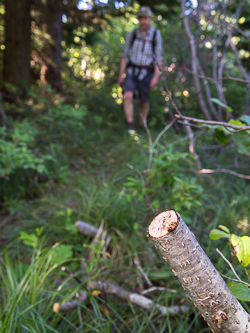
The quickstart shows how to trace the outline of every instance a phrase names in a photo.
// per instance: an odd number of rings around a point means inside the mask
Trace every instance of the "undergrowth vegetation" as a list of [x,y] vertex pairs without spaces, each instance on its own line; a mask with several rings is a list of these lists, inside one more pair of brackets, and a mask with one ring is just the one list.
[[[168,266],[157,254],[152,244],[146,236],[146,229],[153,218],[163,210],[171,208],[179,212],[221,273],[232,276],[231,271],[217,254],[208,236],[210,230],[222,224],[238,235],[243,235],[249,231],[248,219],[250,186],[248,181],[229,174],[197,175],[195,158],[189,152],[189,139],[183,127],[177,134],[172,126],[153,148],[151,144],[169,121],[166,116],[151,112],[149,120],[149,132],[139,127],[136,136],[130,137],[126,130],[122,110],[102,88],[91,93],[102,98],[98,104],[81,92],[76,92],[77,102],[65,101],[59,96],[46,92],[47,98],[33,92],[33,101],[27,112],[20,112],[21,121],[11,120],[2,129],[0,142],[1,230],[0,284],[1,292],[0,325],[2,332],[116,332],[210,332]],[[168,307],[187,304],[189,308],[187,315],[171,316],[161,316],[155,306],[151,312],[111,295],[88,289],[88,282],[93,280],[112,283],[128,291],[140,294],[148,290],[144,295],[158,304]],[[199,130],[194,132],[197,151],[204,168],[230,166],[233,160],[242,158],[232,144],[221,146],[210,130]],[[53,312],[53,304],[79,300],[82,291],[87,291],[87,301],[78,304],[77,308],[67,313]],[[99,237],[84,236],[77,230],[76,221],[84,221],[100,229]],[[219,239],[217,244],[226,256],[230,256],[230,247]]]

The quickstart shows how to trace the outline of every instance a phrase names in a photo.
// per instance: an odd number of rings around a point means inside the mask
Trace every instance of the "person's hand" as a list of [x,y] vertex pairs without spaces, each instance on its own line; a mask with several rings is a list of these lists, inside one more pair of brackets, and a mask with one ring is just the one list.
[[157,76],[153,76],[153,78],[151,80],[150,84],[150,88],[151,88],[155,87],[158,81],[158,74]]
[[120,75],[118,79],[118,83],[121,87],[124,83],[124,76],[122,75]]

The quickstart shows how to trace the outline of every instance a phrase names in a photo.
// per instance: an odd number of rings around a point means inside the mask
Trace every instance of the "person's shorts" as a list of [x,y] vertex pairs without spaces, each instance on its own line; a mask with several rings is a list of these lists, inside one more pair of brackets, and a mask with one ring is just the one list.
[[[138,68],[129,67],[126,72],[126,75],[123,89],[124,93],[128,91],[133,92],[134,96],[137,90],[139,94],[138,99],[143,102],[147,102],[149,101],[150,89],[150,83],[152,76],[152,71],[148,69],[143,68],[144,72],[143,72],[141,68],[136,67]],[[141,80],[141,73],[143,77]],[[135,71],[137,68],[137,72]],[[146,74],[145,72],[146,69]],[[138,73],[139,70],[139,75]]]

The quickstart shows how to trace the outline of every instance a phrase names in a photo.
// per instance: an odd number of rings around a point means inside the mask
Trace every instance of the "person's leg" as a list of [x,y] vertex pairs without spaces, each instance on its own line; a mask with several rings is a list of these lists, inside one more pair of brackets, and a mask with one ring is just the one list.
[[124,84],[124,98],[123,107],[127,122],[129,131],[130,129],[134,130],[134,129],[133,119],[134,115],[133,98],[136,88],[134,75],[133,77],[133,70],[132,68],[128,68]]
[[133,126],[133,116],[134,112],[133,107],[133,92],[129,91],[126,91],[124,94],[124,111],[126,118],[128,124],[132,124]]
[[139,80],[137,86],[138,84],[140,103],[140,117],[139,121],[140,125],[146,125],[148,113],[149,113],[149,106],[150,108],[149,102],[150,88],[150,84],[151,76],[152,76],[151,72],[148,72],[144,79],[140,81]]
[[140,104],[140,119],[139,121],[140,125],[146,125],[147,123],[147,118],[149,111],[149,102],[147,102],[141,101]]

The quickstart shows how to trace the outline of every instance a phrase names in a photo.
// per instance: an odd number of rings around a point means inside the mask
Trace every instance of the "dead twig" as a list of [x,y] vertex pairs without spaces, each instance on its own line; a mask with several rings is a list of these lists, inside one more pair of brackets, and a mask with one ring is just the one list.
[[139,258],[137,254],[135,254],[134,261],[135,264],[138,269],[141,273],[145,279],[149,287],[152,287],[153,285],[151,281],[149,279],[147,275],[143,270],[141,266]]
[[[87,285],[87,289],[91,291],[92,290],[98,290],[106,294],[111,294],[116,296],[121,299],[125,300],[141,307],[149,311],[155,310],[162,315],[183,315],[188,312],[190,307],[187,305],[175,306],[167,307],[159,305],[153,302],[153,301],[146,297],[136,293],[130,292],[119,287],[113,284],[108,282],[96,281],[89,281]],[[77,301],[70,302],[59,304],[61,303],[55,303],[53,306],[53,310],[56,312],[67,312],[71,311],[77,307],[82,302],[86,301],[87,298],[85,293],[79,297]]]
[[250,176],[248,175],[246,175],[240,174],[232,170],[228,169],[202,169],[197,172],[199,174],[210,174],[218,172],[228,173],[233,175],[239,178],[246,179],[250,179]]
[[196,152],[195,149],[195,144],[193,132],[190,125],[187,120],[184,120],[186,129],[189,139],[189,151],[191,155],[193,155],[196,161],[197,167],[199,169],[201,169],[201,164],[199,156]]
[[221,274],[222,276],[235,282],[241,283],[249,287],[250,287],[250,284],[245,282],[241,280],[234,269],[232,265],[225,257],[217,248],[216,250],[227,263],[230,267],[237,279],[236,281],[236,279],[232,279],[225,276]]
[[245,131],[250,130],[250,126],[244,126],[236,125],[224,122],[208,120],[199,119],[191,117],[187,117],[182,115],[177,114],[174,116],[178,119],[181,119],[197,123],[201,123],[210,125],[221,126],[225,127],[227,130],[227,127],[235,129],[241,131]]
[[240,82],[248,84],[250,84],[250,81],[248,80],[238,78],[230,77],[223,77],[215,78],[209,77],[202,75],[196,73],[186,67],[176,67],[176,70],[180,70],[185,71],[194,75],[200,78],[204,79],[208,81],[215,82],[213,81],[230,80]]
[[241,280],[230,278],[221,273],[219,273],[221,276],[231,281],[238,283],[242,283],[248,286],[249,288],[250,286],[250,284],[247,283]]

